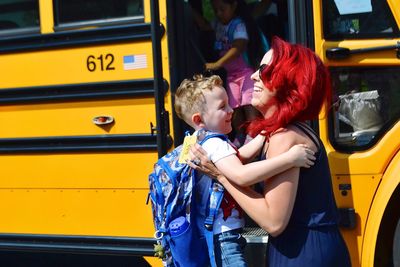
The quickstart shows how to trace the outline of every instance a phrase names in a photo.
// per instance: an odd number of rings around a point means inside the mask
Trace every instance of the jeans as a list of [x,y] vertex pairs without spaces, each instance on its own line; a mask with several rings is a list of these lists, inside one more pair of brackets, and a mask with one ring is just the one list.
[[245,238],[241,234],[243,229],[235,229],[218,234],[214,236],[214,240],[215,260],[218,267],[247,267],[247,263],[245,262],[244,255],[244,248],[246,244]]

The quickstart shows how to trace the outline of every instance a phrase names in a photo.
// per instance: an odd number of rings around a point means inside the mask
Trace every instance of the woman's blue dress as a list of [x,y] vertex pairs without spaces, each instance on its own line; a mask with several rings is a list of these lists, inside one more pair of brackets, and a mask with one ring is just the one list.
[[298,267],[344,267],[351,266],[349,254],[346,246],[338,227],[338,212],[333,193],[330,173],[327,156],[326,152],[322,143],[311,130],[304,124],[295,124],[295,126],[301,130],[311,138],[320,150],[316,154],[317,158],[313,167],[309,168],[301,168],[296,198],[292,214],[287,227],[278,237],[269,237],[268,254],[269,267],[289,266]]

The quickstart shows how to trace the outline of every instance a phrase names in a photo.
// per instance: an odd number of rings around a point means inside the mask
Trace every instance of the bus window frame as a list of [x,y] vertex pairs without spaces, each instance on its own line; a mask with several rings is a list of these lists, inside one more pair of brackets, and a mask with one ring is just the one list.
[[382,127],[376,134],[372,140],[368,143],[364,145],[352,145],[354,146],[340,144],[335,136],[334,122],[335,118],[334,119],[334,114],[331,109],[329,113],[328,128],[328,132],[330,143],[336,151],[349,154],[352,154],[356,152],[360,152],[365,151],[371,148],[377,144],[395,124],[397,120],[393,119],[388,121]]
[[58,0],[53,0],[54,31],[59,31],[76,29],[84,27],[102,27],[119,25],[130,24],[145,23],[145,14],[133,16],[120,17],[105,19],[83,20],[82,21],[70,22],[65,23],[59,22],[59,15]]
[[103,27],[112,26],[123,25],[136,24],[143,23],[145,22],[144,17],[145,16],[130,16],[132,17],[120,18],[111,19],[95,20],[85,21],[70,23],[62,23],[54,26],[54,31],[62,31],[69,30],[80,29],[84,27]]
[[[394,23],[396,27],[392,32],[387,32],[365,33],[360,33],[355,34],[347,33],[328,33],[324,30],[330,28],[329,21],[324,14],[328,12],[327,7],[326,1],[332,1],[330,0],[323,0],[322,2],[323,8],[322,6],[323,24],[323,38],[328,41],[354,40],[376,39],[399,38],[400,36],[400,25],[397,25],[395,18],[390,6],[386,6],[392,16],[391,18]],[[356,14],[341,15],[340,18],[346,18],[350,19],[355,18],[359,18],[361,13],[354,13]]]
[[[374,146],[386,135],[389,130],[395,126],[400,117],[400,113],[396,116],[392,118],[388,118],[388,120],[384,122],[381,128],[377,131],[372,139],[368,143],[361,145],[344,145],[337,141],[335,125],[336,121],[335,115],[338,111],[334,111],[335,106],[335,102],[332,102],[329,108],[328,117],[328,132],[329,140],[333,147],[336,151],[351,154],[357,152],[368,150]],[[337,67],[329,66],[329,72],[331,73],[336,72],[341,69],[345,70],[355,68],[355,66],[335,66]],[[355,69],[372,69],[372,66],[360,66]],[[333,94],[337,93],[332,84],[332,92]],[[386,67],[381,67],[382,70]]]
[[[40,8],[39,4],[39,0],[37,2],[32,4],[36,7],[35,8],[31,10],[26,8],[27,3],[22,2],[18,3],[10,3],[7,5],[13,5],[16,7],[20,6],[24,8],[20,9],[11,10],[12,13],[23,12],[27,10],[32,12],[32,10],[37,11],[38,20],[39,24],[38,25],[20,26],[14,28],[10,28],[0,29],[0,37],[11,36],[25,35],[34,34],[40,34],[41,28]],[[10,22],[15,23],[15,21],[3,20],[6,22]]]
[[37,34],[41,34],[40,27],[26,27],[24,28],[8,29],[0,30],[0,38],[3,37],[19,36],[24,35]]

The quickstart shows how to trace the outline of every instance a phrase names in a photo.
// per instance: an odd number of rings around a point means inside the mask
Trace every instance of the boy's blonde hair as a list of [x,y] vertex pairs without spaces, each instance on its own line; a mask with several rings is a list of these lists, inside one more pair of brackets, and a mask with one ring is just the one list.
[[203,93],[204,90],[212,90],[214,86],[222,86],[223,84],[222,79],[217,75],[213,75],[209,77],[205,77],[199,74],[193,76],[193,79],[186,79],[182,81],[175,94],[175,102],[174,104],[175,110],[179,118],[183,119],[188,124],[192,125],[191,119],[192,115],[198,112],[203,113],[205,110],[205,99]]

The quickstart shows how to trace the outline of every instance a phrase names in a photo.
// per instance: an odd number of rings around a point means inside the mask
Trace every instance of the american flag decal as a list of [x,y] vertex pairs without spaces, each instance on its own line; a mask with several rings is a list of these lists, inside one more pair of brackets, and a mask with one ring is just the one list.
[[139,69],[147,68],[147,56],[144,54],[140,55],[129,55],[123,56],[123,66],[124,70],[128,70]]

